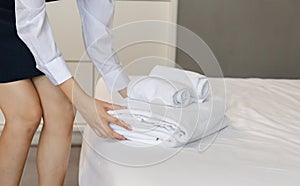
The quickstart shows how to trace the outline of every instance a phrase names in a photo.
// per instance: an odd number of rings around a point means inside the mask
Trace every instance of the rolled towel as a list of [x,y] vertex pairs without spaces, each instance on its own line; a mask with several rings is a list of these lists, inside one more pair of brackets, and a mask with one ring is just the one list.
[[147,76],[143,76],[136,79],[130,81],[128,88],[128,96],[130,99],[142,101],[152,103],[161,104],[169,106],[180,107],[184,107],[190,104],[192,101],[189,88],[187,88],[182,84],[177,82],[171,81],[158,77]]
[[111,123],[110,125],[113,130],[118,133],[125,136],[129,140],[137,142],[141,142],[152,145],[160,144],[169,147],[176,147],[181,146],[187,143],[196,141],[223,129],[228,125],[228,123],[224,114],[224,104],[222,100],[216,99],[199,104],[194,103],[184,108],[158,106],[157,104],[154,110],[151,104],[128,99],[127,109],[108,111],[108,113],[117,118],[132,126],[133,131],[129,131],[115,124]]
[[195,98],[194,101],[200,103],[204,102],[210,94],[211,88],[208,78],[205,76],[195,72],[185,70],[181,70],[181,69],[163,66],[158,65],[154,67],[150,73],[150,76],[159,77],[167,80],[174,81],[181,83],[188,87],[192,90],[191,95],[191,96]]

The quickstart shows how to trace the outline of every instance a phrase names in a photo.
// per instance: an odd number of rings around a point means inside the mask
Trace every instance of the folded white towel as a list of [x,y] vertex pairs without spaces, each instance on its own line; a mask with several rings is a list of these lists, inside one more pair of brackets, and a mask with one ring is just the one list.
[[157,66],[154,67],[150,73],[150,77],[151,76],[159,77],[164,79],[181,83],[192,90],[193,90],[191,96],[195,98],[194,101],[200,103],[204,102],[207,97],[209,96],[211,89],[211,87],[208,78],[205,76],[195,72],[185,70],[181,70],[181,69],[157,65]]
[[184,108],[167,107],[160,105],[155,105],[144,102],[135,101],[127,99],[125,104],[121,105],[127,105],[128,109],[109,111],[110,114],[131,125],[134,130],[129,131],[115,124],[110,124],[113,130],[123,135],[128,139],[134,141],[154,145],[159,144],[171,147],[176,147],[195,141],[218,131],[226,127],[228,123],[223,121],[224,119],[224,102],[220,99],[209,100],[201,104],[194,103]]
[[138,78],[131,81],[128,86],[128,97],[131,99],[153,103],[165,105],[169,106],[182,107],[189,105],[192,101],[190,94],[190,90],[184,85],[180,83],[171,80],[167,80],[159,77],[143,76]]

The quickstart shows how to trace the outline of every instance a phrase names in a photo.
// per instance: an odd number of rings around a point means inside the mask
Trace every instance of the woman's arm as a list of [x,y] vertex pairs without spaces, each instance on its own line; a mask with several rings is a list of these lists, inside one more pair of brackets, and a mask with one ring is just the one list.
[[126,88],[129,82],[129,78],[128,77],[121,66],[116,54],[112,47],[112,40],[110,34],[114,12],[114,0],[77,0],[79,10],[83,29],[83,35],[87,53],[92,60],[98,70],[101,74],[108,88],[112,92],[118,91],[123,97],[127,97]]
[[71,78],[65,82],[58,86],[62,89],[62,90],[67,96],[70,101],[71,101],[81,114],[85,120],[89,123],[90,127],[94,130],[97,135],[103,137],[109,137],[119,139],[125,139],[124,137],[116,133],[109,127],[109,123],[112,122],[125,128],[131,130],[130,126],[111,116],[106,112],[109,110],[122,109],[122,107],[98,100],[92,98],[87,95],[80,87],[73,78]]
[[56,46],[46,12],[45,5],[45,0],[15,0],[16,14],[16,23],[18,35],[26,44],[35,58],[37,64],[37,68],[43,72],[50,80],[55,85],[59,85],[62,90],[72,102],[76,108],[83,116],[89,124],[99,136],[106,137],[111,137],[119,139],[124,139],[124,138],[110,129],[107,123],[112,122],[129,129],[127,125],[107,114],[107,110],[121,108],[105,102],[91,98],[82,90],[73,78],[60,52]]
[[58,85],[67,80],[71,78],[72,76],[59,50],[56,46],[53,36],[51,28],[47,15],[45,5],[45,0],[15,0],[16,23],[17,31],[18,35],[28,47],[32,53],[35,59],[37,68],[44,73],[47,77],[54,85]]

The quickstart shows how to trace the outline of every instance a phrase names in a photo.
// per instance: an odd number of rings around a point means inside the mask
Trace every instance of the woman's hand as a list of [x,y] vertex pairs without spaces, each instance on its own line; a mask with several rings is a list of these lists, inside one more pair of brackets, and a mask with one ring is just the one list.
[[128,130],[131,130],[131,127],[118,119],[114,117],[113,117],[106,112],[109,110],[124,109],[123,107],[115,105],[113,105],[109,103],[95,99],[93,99],[89,97],[87,100],[85,97],[78,108],[78,110],[90,126],[95,132],[98,136],[102,137],[115,138],[113,139],[125,140],[125,137],[115,132],[110,128],[109,124],[112,123],[116,124]]
[[72,78],[60,85],[60,87],[74,105],[79,112],[98,136],[103,137],[107,137],[121,140],[125,140],[125,137],[115,132],[110,128],[109,124],[112,123],[116,124],[128,130],[131,130],[131,127],[118,119],[108,114],[107,111],[110,110],[124,109],[124,107],[119,106],[95,99],[87,95],[79,86],[73,78]]

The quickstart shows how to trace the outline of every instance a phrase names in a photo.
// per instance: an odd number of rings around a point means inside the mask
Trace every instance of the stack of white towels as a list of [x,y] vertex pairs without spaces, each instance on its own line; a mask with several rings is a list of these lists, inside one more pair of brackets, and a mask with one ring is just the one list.
[[136,78],[130,81],[128,88],[128,98],[122,103],[118,103],[128,107],[128,109],[109,111],[109,113],[132,126],[133,130],[129,131],[113,123],[110,124],[111,128],[118,133],[123,135],[129,140],[154,145],[158,144],[170,147],[177,147],[203,138],[224,129],[228,123],[224,113],[225,109],[225,102],[224,98],[216,97],[211,96],[211,86],[208,78],[200,74],[175,68],[160,66],[155,66],[149,75]]

